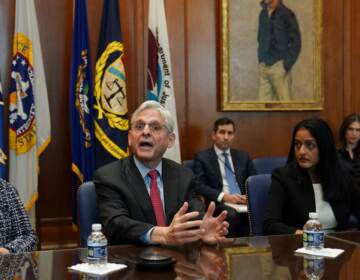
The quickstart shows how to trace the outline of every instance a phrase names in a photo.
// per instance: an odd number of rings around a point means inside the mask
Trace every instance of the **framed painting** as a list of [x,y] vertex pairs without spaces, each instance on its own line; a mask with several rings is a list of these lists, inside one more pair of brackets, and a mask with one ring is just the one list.
[[220,8],[219,34],[220,40],[219,59],[221,111],[291,111],[322,110],[324,105],[322,46],[322,0],[315,1],[311,0],[219,0]]

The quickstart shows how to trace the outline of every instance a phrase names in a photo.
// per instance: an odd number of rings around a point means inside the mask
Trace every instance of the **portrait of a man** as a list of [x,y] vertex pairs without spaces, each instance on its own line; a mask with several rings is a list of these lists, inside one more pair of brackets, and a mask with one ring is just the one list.
[[321,110],[324,104],[323,91],[322,33],[322,1],[304,0],[220,0],[220,21],[219,29],[220,33],[219,64],[221,76],[220,83],[220,92],[221,110],[226,111]]
[[295,14],[284,4],[282,0],[264,0],[260,3],[262,8],[259,16],[258,37],[259,82],[259,100],[270,101],[276,100],[283,101],[288,101],[292,100],[291,95],[291,70],[299,55],[301,48],[301,37],[297,20]]

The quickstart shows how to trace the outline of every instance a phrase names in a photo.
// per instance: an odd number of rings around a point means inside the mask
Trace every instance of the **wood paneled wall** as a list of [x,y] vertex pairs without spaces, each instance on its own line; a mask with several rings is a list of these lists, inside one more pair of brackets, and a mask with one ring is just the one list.
[[[305,117],[318,116],[327,120],[336,134],[337,129],[344,115],[360,109],[360,80],[357,75],[360,68],[360,2],[356,0],[342,1],[326,1],[323,14],[324,28],[323,36],[325,107],[324,111],[302,112],[223,112],[219,111],[218,76],[218,23],[219,5],[218,0],[165,0],[178,116],[182,154],[183,159],[191,159],[195,152],[211,145],[210,135],[212,123],[216,117],[227,116],[232,118],[236,121],[237,135],[235,146],[246,150],[254,157],[273,155],[286,155],[293,125]],[[50,103],[52,131],[52,142],[41,158],[39,188],[38,216],[41,223],[56,223],[60,221],[68,220],[71,215],[71,167],[68,94],[71,52],[72,20],[72,0],[53,1],[43,0],[35,0],[38,18]],[[125,61],[127,76],[127,87],[129,107],[131,111],[144,100],[146,83],[146,64],[147,16],[148,0],[120,0],[121,21],[126,51]],[[15,0],[0,0],[0,67],[5,94],[8,88],[11,48],[13,33]],[[87,0],[92,64],[94,66],[97,49],[103,0]]]

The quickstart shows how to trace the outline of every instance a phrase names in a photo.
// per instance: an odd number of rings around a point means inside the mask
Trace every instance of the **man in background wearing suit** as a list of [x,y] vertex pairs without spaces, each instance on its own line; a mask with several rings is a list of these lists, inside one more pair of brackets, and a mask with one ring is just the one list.
[[225,220],[227,213],[223,211],[219,216],[214,217],[215,204],[211,204],[204,215],[203,203],[195,196],[196,181],[191,171],[173,161],[163,158],[165,151],[174,144],[175,139],[174,128],[174,121],[170,113],[157,102],[151,101],[145,101],[132,115],[128,141],[133,155],[99,168],[94,175],[94,182],[96,186],[99,218],[103,225],[105,234],[109,240],[109,244],[127,244],[131,243],[179,245],[200,240],[207,243],[215,243],[223,241],[227,232],[228,224]]
[[232,207],[224,204],[228,203],[236,208],[236,205],[247,203],[245,192],[245,180],[250,176],[256,174],[256,170],[249,155],[245,151],[232,149],[230,148],[235,138],[235,125],[232,119],[226,118],[221,118],[215,121],[212,136],[214,147],[201,151],[195,155],[194,166],[194,173],[201,182],[198,186],[197,190],[208,202],[213,201],[217,202],[216,212],[220,212],[224,210],[228,211],[227,219],[229,223],[229,237],[248,235],[249,231],[248,224],[248,218],[246,213],[239,213]]

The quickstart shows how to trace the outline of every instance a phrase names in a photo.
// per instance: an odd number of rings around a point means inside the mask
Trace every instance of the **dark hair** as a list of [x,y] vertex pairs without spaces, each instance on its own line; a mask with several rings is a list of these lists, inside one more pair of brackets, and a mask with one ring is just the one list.
[[288,162],[295,161],[295,151],[294,142],[296,134],[300,129],[306,129],[316,140],[319,153],[319,161],[316,167],[315,171],[319,177],[322,185],[324,198],[327,201],[341,198],[345,193],[347,187],[344,178],[345,175],[338,158],[338,154],[334,143],[332,131],[328,125],[324,120],[318,118],[304,119],[296,125],[293,131],[292,140],[288,157]]
[[219,126],[224,125],[226,125],[231,124],[233,127],[235,132],[235,124],[233,120],[229,118],[225,117],[222,118],[218,118],[214,123],[213,130],[215,132],[217,131]]
[[[266,5],[265,0],[261,0],[260,5],[262,8],[266,8]],[[281,4],[282,4],[283,1],[282,0],[278,0],[278,3]]]
[[[339,132],[339,136],[340,144],[342,149],[346,149],[347,142],[345,137],[346,133],[347,130],[352,123],[356,122],[360,123],[360,115],[356,114],[357,113],[353,113],[345,117],[340,127]],[[354,157],[359,157],[360,155],[360,146],[359,141],[353,151]]]

